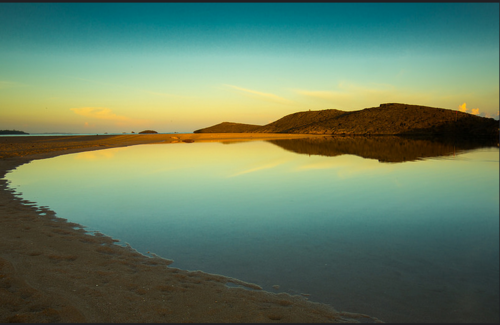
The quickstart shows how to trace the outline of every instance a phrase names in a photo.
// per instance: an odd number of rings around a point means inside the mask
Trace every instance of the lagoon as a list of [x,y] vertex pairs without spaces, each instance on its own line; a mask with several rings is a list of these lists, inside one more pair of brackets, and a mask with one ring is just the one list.
[[351,142],[325,138],[324,140],[280,140],[247,142],[155,144],[84,152],[35,161],[17,168],[5,177],[23,198],[51,208],[60,217],[87,227],[88,231],[98,231],[129,244],[142,253],[152,252],[174,261],[172,267],[221,274],[257,284],[269,291],[308,295],[309,300],[330,304],[336,309],[367,314],[389,322],[499,322],[499,284],[499,147],[474,148],[421,141]]

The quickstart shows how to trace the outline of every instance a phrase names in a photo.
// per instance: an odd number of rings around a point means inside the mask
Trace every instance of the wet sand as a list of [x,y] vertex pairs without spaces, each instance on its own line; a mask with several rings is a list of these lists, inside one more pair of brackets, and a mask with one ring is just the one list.
[[257,285],[218,275],[182,270],[168,266],[172,261],[153,255],[146,256],[139,253],[132,248],[119,246],[114,239],[100,234],[94,235],[88,234],[78,225],[56,216],[57,211],[53,211],[48,207],[39,207],[16,196],[3,178],[8,171],[33,160],[47,158],[69,153],[151,143],[176,143],[188,146],[190,142],[227,141],[247,141],[259,139],[304,138],[312,135],[256,134],[206,134],[80,136],[0,137],[0,220],[0,322],[259,322],[381,322],[377,319],[366,315],[337,311],[331,306],[308,301],[307,297],[300,295],[293,296],[283,293],[277,294],[264,291]]

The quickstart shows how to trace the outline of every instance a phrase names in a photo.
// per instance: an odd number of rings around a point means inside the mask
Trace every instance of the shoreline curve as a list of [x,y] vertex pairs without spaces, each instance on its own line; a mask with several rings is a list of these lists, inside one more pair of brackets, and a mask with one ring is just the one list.
[[[5,175],[19,166],[37,159],[43,159],[70,153],[143,144],[208,142],[243,141],[314,137],[318,135],[278,134],[176,134],[132,135],[0,137],[0,321],[5,322],[230,322],[383,322],[376,318],[358,313],[339,312],[329,305],[313,302],[302,296],[263,291],[258,285],[219,275],[179,269],[167,266],[173,262],[152,253],[148,256],[141,254],[131,247],[116,245],[117,240],[99,233],[89,234],[79,225],[58,217],[49,207],[41,207],[18,196],[5,179]],[[228,282],[241,287],[228,287]]]

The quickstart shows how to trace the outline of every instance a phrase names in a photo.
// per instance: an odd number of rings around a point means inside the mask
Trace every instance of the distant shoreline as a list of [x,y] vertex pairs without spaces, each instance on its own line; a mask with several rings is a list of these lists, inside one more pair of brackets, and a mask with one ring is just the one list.
[[11,130],[0,130],[0,135],[27,135],[30,133],[23,132],[25,131]]
[[[81,136],[112,135],[114,136],[119,135],[134,135],[139,133],[84,133],[25,133],[21,134],[9,133],[0,134],[0,138],[2,136]],[[175,133],[156,133],[159,134],[167,135],[176,134],[191,134],[189,133],[177,133],[173,132]]]

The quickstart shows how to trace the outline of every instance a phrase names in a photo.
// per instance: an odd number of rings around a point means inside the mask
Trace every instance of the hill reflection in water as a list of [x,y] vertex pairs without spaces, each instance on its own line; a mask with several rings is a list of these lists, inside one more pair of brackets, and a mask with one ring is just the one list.
[[433,157],[448,156],[452,156],[467,151],[480,148],[498,146],[498,142],[490,141],[481,141],[475,140],[463,141],[428,139],[417,139],[405,137],[393,136],[388,136],[366,137],[362,136],[354,137],[338,137],[327,136],[319,138],[288,139],[270,140],[266,140],[288,151],[302,154],[326,156],[332,157],[347,154],[359,156],[363,158],[376,159],[381,162],[399,163]]

